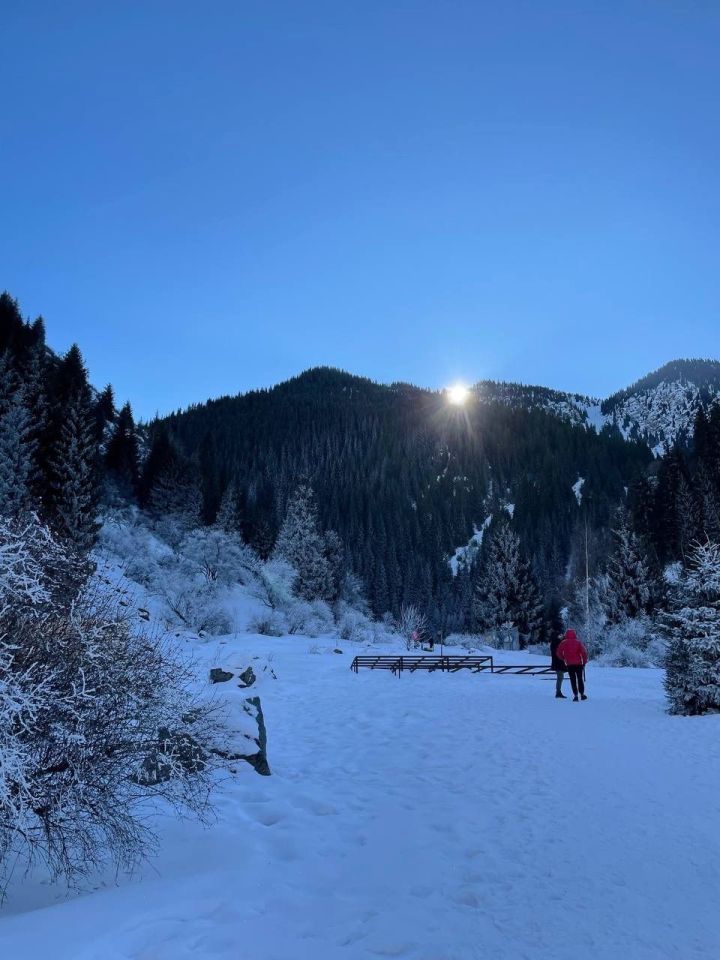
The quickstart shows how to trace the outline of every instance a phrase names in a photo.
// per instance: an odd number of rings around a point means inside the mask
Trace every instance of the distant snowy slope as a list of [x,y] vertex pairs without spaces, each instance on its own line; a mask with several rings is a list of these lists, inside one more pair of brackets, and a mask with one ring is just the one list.
[[575,426],[598,426],[601,401],[584,395],[567,393],[540,386],[529,386],[517,383],[486,381],[481,381],[473,387],[475,396],[482,402],[491,402],[528,410],[541,409]]
[[695,418],[701,405],[710,405],[716,402],[720,392],[720,361],[673,361],[624,390],[608,398],[601,406],[605,422],[615,422],[625,437],[645,440],[658,455],[676,443],[692,437]]
[[474,388],[474,394],[481,402],[496,403],[523,409],[540,409],[573,425],[598,430],[615,425],[626,439],[644,441],[658,456],[677,443],[691,439],[695,418],[700,407],[711,405],[720,398],[720,362],[712,360],[680,360],[669,363],[623,390],[602,401],[582,394],[567,393],[543,387],[502,382],[480,381]]

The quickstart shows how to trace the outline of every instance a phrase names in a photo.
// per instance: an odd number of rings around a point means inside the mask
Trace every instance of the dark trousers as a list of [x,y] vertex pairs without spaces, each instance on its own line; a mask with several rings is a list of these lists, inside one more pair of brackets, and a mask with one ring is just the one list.
[[562,684],[564,676],[564,669],[556,669],[556,695],[559,695],[562,691]]
[[574,696],[583,695],[585,691],[584,680],[584,667],[581,665],[568,665],[567,668]]

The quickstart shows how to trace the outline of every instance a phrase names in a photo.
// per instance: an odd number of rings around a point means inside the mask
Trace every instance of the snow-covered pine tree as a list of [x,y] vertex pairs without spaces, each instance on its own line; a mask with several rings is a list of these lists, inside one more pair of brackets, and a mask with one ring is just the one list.
[[29,505],[30,497],[28,486],[32,465],[33,446],[30,433],[30,417],[24,402],[24,392],[19,387],[7,353],[0,357],[0,511],[4,516],[16,517]]
[[199,524],[202,507],[202,497],[197,466],[182,455],[164,428],[155,433],[149,453],[144,465],[141,487],[141,501],[155,517],[167,527],[165,533],[173,539],[180,539],[184,533]]
[[325,554],[325,542],[320,530],[318,516],[312,488],[308,483],[300,483],[289,501],[285,518],[281,527],[273,553],[274,558],[285,561],[291,565],[297,574],[294,588],[297,595],[308,600],[332,598],[333,588],[331,567]]
[[616,516],[615,528],[613,532],[615,546],[608,565],[607,578],[607,591],[605,601],[606,613],[610,621],[616,623],[651,611],[655,593],[655,582],[646,559],[639,539],[631,528],[628,513],[621,507]]
[[661,618],[661,625],[668,639],[665,687],[671,714],[696,715],[720,710],[720,544],[708,541],[694,546],[688,558],[687,566],[674,588],[671,608]]
[[149,498],[151,511],[160,518],[171,518],[183,528],[187,530],[199,525],[202,506],[202,497],[196,472],[191,464],[179,458],[175,458],[162,469],[156,477]]
[[81,553],[88,553],[93,546],[98,529],[97,517],[99,498],[98,448],[95,422],[84,391],[76,390],[65,405],[62,425],[52,453],[51,469],[52,475],[53,507],[52,522],[58,536],[71,544]]
[[227,486],[222,496],[215,520],[215,525],[227,533],[240,531],[241,517],[238,491],[236,484],[231,481]]
[[542,630],[543,616],[543,606],[538,587],[530,565],[522,554],[520,539],[507,522],[503,522],[492,535],[479,565],[475,588],[474,615],[477,626],[483,630],[496,630],[510,623],[519,631],[521,647],[538,638]]
[[331,599],[334,600],[338,598],[346,571],[345,554],[344,546],[341,539],[335,530],[326,530],[323,537],[324,543],[324,554],[329,566],[332,585],[332,594]]

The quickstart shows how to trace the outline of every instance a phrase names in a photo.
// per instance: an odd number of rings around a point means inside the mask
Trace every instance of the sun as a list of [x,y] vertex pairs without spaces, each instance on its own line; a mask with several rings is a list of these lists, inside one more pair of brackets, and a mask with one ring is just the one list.
[[470,391],[468,387],[461,383],[456,383],[446,388],[446,395],[449,402],[456,406],[464,406],[470,395]]

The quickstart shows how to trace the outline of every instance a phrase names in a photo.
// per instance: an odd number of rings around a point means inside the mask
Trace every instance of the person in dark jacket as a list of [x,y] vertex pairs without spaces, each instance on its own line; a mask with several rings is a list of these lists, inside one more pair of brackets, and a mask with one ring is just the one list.
[[556,652],[558,658],[565,663],[570,679],[574,696],[573,700],[578,702],[578,693],[583,701],[588,699],[585,693],[584,678],[584,668],[588,661],[588,654],[586,648],[578,638],[574,630],[568,629],[563,640],[559,645]]
[[559,635],[552,639],[550,644],[551,658],[551,664],[552,668],[556,673],[556,692],[555,697],[561,699],[566,698],[562,691],[562,686],[565,670],[565,664],[557,655],[557,650],[563,638]]

